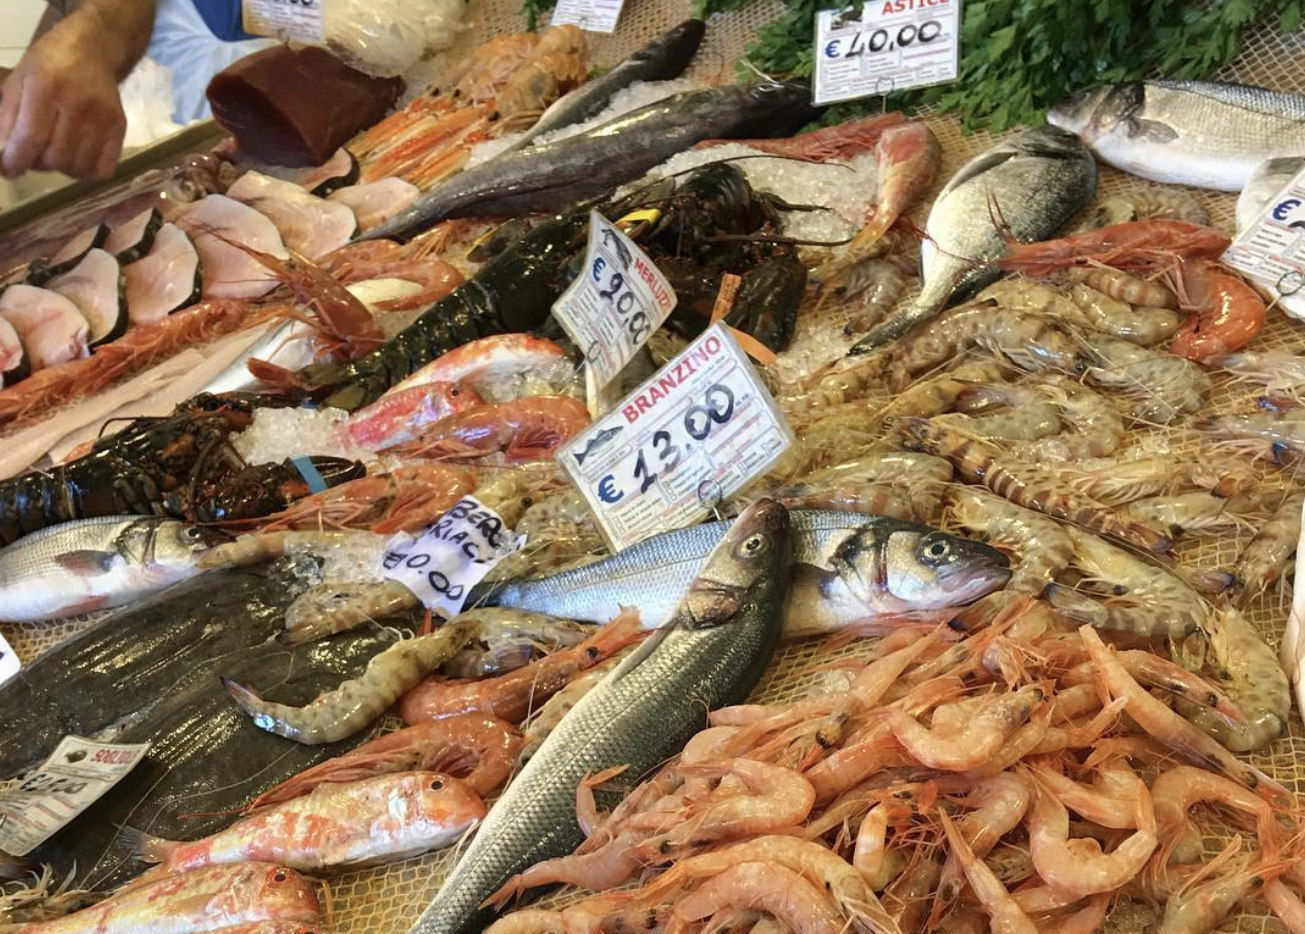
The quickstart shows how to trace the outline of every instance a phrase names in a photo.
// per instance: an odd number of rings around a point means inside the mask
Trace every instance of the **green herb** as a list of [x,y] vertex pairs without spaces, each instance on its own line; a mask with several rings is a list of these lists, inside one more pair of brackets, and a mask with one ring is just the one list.
[[527,31],[537,31],[540,16],[550,11],[555,7],[557,0],[522,0],[522,11],[527,19]]
[[[1274,13],[1277,27],[1291,32],[1300,26],[1303,0],[1227,0],[1207,5],[1181,0],[968,0],[964,6],[959,75],[955,83],[891,96],[890,105],[900,107],[928,103],[941,110],[958,112],[967,128],[1000,131],[1016,123],[1041,125],[1047,108],[1075,92],[1105,83],[1139,80],[1157,72],[1174,78],[1205,79],[1240,53],[1246,28]],[[839,7],[823,0],[796,0],[775,20],[760,30],[739,69],[741,78],[755,78],[757,72],[777,78],[812,77],[815,11]],[[697,0],[699,15],[738,10],[758,0]],[[837,107],[827,119],[841,119],[883,107],[879,99],[866,99]]]

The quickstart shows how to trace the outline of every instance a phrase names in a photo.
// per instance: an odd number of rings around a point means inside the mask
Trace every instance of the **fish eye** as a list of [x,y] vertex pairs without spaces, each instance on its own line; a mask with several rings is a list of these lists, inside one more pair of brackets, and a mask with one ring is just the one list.
[[436,779],[431,782],[430,789],[436,791],[444,789],[444,783],[442,779]]
[[763,555],[768,550],[769,544],[768,540],[762,534],[755,534],[746,538],[740,547],[741,553],[746,556],[756,556]]
[[923,542],[920,551],[921,561],[931,566],[936,566],[944,562],[950,554],[951,546],[945,539],[934,539]]
[[192,540],[199,540],[203,534],[199,528],[195,527],[188,527],[185,531],[185,536]]
[[287,882],[288,876],[286,872],[282,870],[278,870],[273,876],[273,881],[278,882]]
[[587,650],[587,653],[590,659],[596,659],[600,657],[600,651],[595,647],[590,646]]

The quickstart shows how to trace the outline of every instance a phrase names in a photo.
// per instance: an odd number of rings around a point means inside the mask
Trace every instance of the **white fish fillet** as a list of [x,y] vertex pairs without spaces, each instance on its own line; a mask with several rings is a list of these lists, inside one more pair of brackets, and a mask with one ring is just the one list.
[[30,358],[33,371],[87,355],[88,322],[70,300],[52,291],[23,284],[8,287],[0,297],[0,315],[13,325]]
[[376,314],[383,311],[377,306],[382,303],[400,301],[423,291],[424,287],[420,284],[404,279],[388,277],[384,278],[366,280],[348,285],[346,289],[363,303],[369,312]]
[[343,203],[351,208],[357,219],[359,230],[365,231],[386,221],[400,213],[416,201],[421,195],[420,189],[400,177],[391,177],[376,181],[340,188],[327,196],[327,200]]
[[254,171],[248,171],[229,187],[227,196],[258,210],[276,226],[286,247],[295,252],[314,260],[348,243],[358,228],[358,222],[350,206],[340,201],[324,199],[311,194],[296,184],[270,177]]
[[126,329],[126,321],[122,316],[123,301],[121,271],[118,261],[107,251],[97,248],[89,251],[76,267],[48,282],[48,288],[68,299],[77,307],[90,326],[89,339],[92,343],[114,339]]
[[162,320],[170,313],[186,306],[194,297],[196,275],[199,270],[199,253],[184,232],[174,224],[164,224],[158,232],[150,250],[145,257],[122,268],[125,278],[129,320],[134,324],[151,324]]
[[287,259],[289,254],[274,224],[264,215],[245,204],[222,195],[212,194],[190,206],[177,220],[177,224],[190,235],[199,252],[203,271],[203,294],[205,298],[242,300],[259,298],[271,290],[277,281],[275,275],[253,257],[227,241],[231,241],[278,259]]
[[13,325],[0,317],[0,386],[4,386],[4,374],[20,368],[25,352],[17,332]]

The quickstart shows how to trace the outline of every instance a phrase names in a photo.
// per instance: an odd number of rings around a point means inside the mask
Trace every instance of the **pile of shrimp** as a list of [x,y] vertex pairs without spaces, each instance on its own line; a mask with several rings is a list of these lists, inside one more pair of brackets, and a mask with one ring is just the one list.
[[[1247,901],[1261,898],[1291,931],[1303,931],[1305,863],[1300,860],[1301,813],[1292,793],[1223,745],[1230,733],[1273,732],[1262,714],[1281,672],[1234,609],[1225,607],[1209,625],[1210,641],[1223,639],[1250,683],[1228,689],[1171,661],[1153,642],[1104,636],[1028,596],[1002,598],[965,614],[963,635],[955,626],[901,628],[874,642],[857,662],[821,672],[818,688],[785,704],[750,704],[716,710],[679,756],[641,783],[614,770],[590,778],[577,791],[577,817],[588,839],[572,854],[527,868],[495,896],[500,908],[534,887],[563,882],[590,893],[561,907],[512,910],[488,929],[495,934],[617,931],[799,931],[808,934],[922,931],[1093,932],[1113,909],[1170,934],[1205,934]],[[611,813],[598,810],[594,790],[629,791]]]

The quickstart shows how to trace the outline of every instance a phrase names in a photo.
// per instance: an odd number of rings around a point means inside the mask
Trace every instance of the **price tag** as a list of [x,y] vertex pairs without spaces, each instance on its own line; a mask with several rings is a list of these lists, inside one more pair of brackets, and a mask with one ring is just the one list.
[[818,105],[873,95],[881,96],[909,88],[944,83],[954,80],[958,74],[959,42],[962,0],[866,0],[860,15],[853,10],[817,12],[816,20],[814,100]]
[[451,619],[460,612],[472,588],[483,579],[499,561],[518,550],[525,543],[525,538],[515,536],[498,514],[473,497],[464,498],[417,538],[402,533],[391,540],[382,559],[383,576],[402,584],[414,593],[427,608]]
[[242,0],[242,24],[245,32],[277,39],[283,42],[293,41],[314,44],[322,43],[324,36],[323,0]]
[[722,323],[709,329],[608,414],[594,423],[559,452],[557,459],[586,498],[613,550],[623,548],[658,532],[681,527],[707,515],[715,505],[773,466],[794,439],[791,431],[741,349]]
[[594,392],[611,382],[660,326],[675,306],[677,299],[666,278],[630,238],[596,211],[591,211],[589,240],[583,272],[553,305],[553,314],[576,345],[584,351]]
[[21,669],[21,661],[16,653],[0,633],[0,685],[14,677]]
[[43,765],[22,781],[0,794],[0,849],[13,856],[24,856],[86,809],[134,768],[148,750],[150,743],[123,745],[98,743],[75,736],[66,736]]
[[1254,282],[1279,296],[1284,311],[1296,318],[1305,320],[1305,170],[1301,171],[1276,197],[1272,198],[1252,223],[1236,238],[1222,257],[1224,263],[1242,273]]
[[610,34],[615,31],[625,0],[558,0],[549,25],[575,24],[583,30]]

